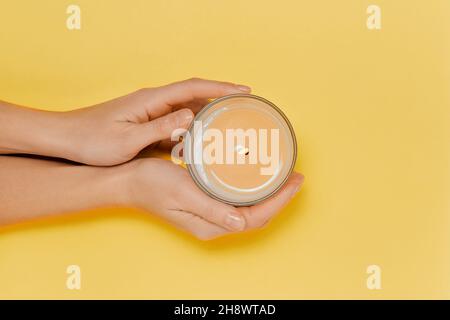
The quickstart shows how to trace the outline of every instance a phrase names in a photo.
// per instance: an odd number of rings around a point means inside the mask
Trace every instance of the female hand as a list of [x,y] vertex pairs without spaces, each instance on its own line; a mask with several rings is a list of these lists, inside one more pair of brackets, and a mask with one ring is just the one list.
[[161,217],[177,227],[190,233],[202,240],[209,240],[230,233],[259,228],[263,227],[272,219],[274,215],[284,207],[298,191],[303,183],[305,177],[298,173],[293,173],[286,184],[271,198],[254,206],[237,208],[220,202],[209,197],[197,187],[185,169],[169,161],[155,158],[135,160],[125,165],[129,173],[128,182],[124,184],[126,191],[125,201],[126,205],[140,208],[153,213]]
[[265,225],[293,197],[305,180],[301,174],[293,173],[282,189],[269,199],[255,206],[235,208],[212,199],[197,187],[185,169],[169,161],[155,158],[147,158],[137,159],[118,166],[106,167],[79,165],[42,159],[33,159],[25,157],[7,156],[0,156],[0,226],[19,222],[40,217],[101,207],[121,206],[141,208],[204,240],[210,239],[230,233],[259,228]]
[[160,87],[142,89],[128,95],[94,106],[67,112],[50,112],[34,110],[6,104],[0,104],[1,115],[0,120],[0,153],[25,153],[64,158],[86,164],[100,166],[111,166],[129,161],[144,148],[156,142],[169,138],[175,129],[188,127],[195,113],[208,103],[208,99],[235,93],[250,92],[250,87],[221,82],[194,78]]

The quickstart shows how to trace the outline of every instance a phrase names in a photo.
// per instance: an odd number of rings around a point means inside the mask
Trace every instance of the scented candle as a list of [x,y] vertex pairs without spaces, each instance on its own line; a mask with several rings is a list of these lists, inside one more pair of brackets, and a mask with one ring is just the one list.
[[255,204],[269,197],[279,190],[287,180],[294,167],[297,154],[297,148],[294,130],[286,117],[279,108],[264,98],[249,94],[234,94],[214,100],[202,109],[196,116],[184,139],[184,158],[189,172],[196,184],[211,197],[234,206],[246,206]]

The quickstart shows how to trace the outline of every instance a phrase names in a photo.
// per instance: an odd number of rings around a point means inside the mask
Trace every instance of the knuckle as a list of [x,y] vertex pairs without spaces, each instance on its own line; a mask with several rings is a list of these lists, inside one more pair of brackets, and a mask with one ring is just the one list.
[[172,114],[170,118],[169,120],[168,118],[168,128],[169,126],[172,130],[170,131],[176,130],[174,129],[182,128],[183,123],[185,118],[187,117],[187,113],[182,111],[176,114]]
[[218,210],[215,209],[214,206],[206,205],[203,211],[204,218],[211,221],[222,221],[221,216],[218,211]]
[[139,89],[135,92],[139,95],[142,96],[146,96],[152,93],[154,89],[155,88],[150,88],[147,87]]
[[198,77],[192,77],[188,79],[187,82],[193,83],[197,83],[201,81],[202,81],[202,79]]
[[166,117],[164,117],[154,121],[154,128],[159,132],[166,132],[170,126],[171,120]]
[[222,81],[220,82],[219,83],[223,89],[227,89],[231,87],[229,86],[234,86],[234,84],[230,82]]
[[161,132],[162,128],[162,124],[160,119],[155,120],[151,121],[149,125],[153,135],[156,133],[157,133]]
[[178,111],[179,112],[178,116],[179,115],[178,119],[183,120],[186,118],[194,118],[194,112],[190,109],[186,107],[184,108],[183,108]]

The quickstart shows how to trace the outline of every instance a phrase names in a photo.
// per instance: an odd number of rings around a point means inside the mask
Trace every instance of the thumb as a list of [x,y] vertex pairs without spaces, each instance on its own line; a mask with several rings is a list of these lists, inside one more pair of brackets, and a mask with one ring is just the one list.
[[168,114],[145,123],[139,125],[136,132],[137,136],[138,136],[136,140],[141,147],[143,148],[155,142],[170,138],[174,130],[179,129],[187,129],[192,121],[194,117],[193,112],[189,109],[181,109],[179,110]]

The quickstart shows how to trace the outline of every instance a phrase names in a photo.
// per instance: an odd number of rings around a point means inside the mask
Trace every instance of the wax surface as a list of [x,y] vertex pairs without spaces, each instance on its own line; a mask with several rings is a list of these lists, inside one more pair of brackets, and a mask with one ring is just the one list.
[[[284,163],[286,152],[285,133],[278,123],[271,118],[266,114],[257,111],[253,109],[235,109],[223,112],[211,122],[208,128],[219,129],[225,137],[227,129],[244,129],[242,130],[254,129],[258,130],[262,129],[269,130],[274,129],[282,131],[282,137],[275,143],[279,143],[279,153],[280,167]],[[262,175],[260,171],[262,167],[268,167],[259,161],[255,164],[251,164],[249,160],[250,154],[236,151],[235,154],[236,158],[241,158],[246,164],[212,164],[206,166],[206,171],[210,174],[218,177],[226,183],[235,187],[243,189],[250,189],[259,187],[271,179],[274,175]],[[267,138],[267,147],[270,152],[272,140]],[[243,147],[248,149],[249,138],[245,140],[247,144]]]

